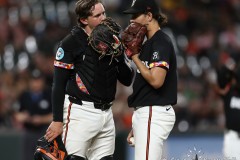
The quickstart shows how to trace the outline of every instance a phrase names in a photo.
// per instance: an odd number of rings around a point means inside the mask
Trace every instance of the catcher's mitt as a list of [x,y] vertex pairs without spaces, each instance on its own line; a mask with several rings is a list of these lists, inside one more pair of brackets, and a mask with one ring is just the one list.
[[123,45],[126,49],[125,54],[126,52],[127,57],[131,59],[132,56],[139,53],[141,50],[142,44],[147,31],[147,30],[146,26],[139,23],[134,22],[127,26],[126,28],[123,32],[121,36]]
[[61,138],[61,136],[59,136],[52,141],[53,142],[49,142],[43,137],[42,137],[37,141],[37,145],[36,150],[34,154],[34,160],[65,160],[67,156],[67,152]]
[[112,56],[112,59],[117,56],[118,56],[123,53],[123,47],[120,40],[119,36],[121,28],[121,26],[114,21],[114,20],[109,17],[106,18],[106,19],[102,21],[99,25],[95,27],[89,37],[89,43],[96,52],[100,53],[100,55],[99,59],[103,58],[105,55],[109,55]]

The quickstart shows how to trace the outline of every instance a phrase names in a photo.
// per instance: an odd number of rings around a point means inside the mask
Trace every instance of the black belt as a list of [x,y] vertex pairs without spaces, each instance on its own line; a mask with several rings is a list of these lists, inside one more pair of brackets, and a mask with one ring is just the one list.
[[[112,102],[108,103],[101,103],[93,102],[94,106],[94,108],[99,109],[103,111],[107,110],[112,106]],[[71,96],[69,96],[69,98],[70,102],[80,105],[82,105],[82,100],[76,98]]]

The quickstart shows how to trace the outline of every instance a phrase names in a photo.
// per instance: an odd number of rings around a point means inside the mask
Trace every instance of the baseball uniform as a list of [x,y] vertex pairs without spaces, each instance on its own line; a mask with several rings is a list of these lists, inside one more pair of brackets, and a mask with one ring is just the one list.
[[113,155],[115,147],[115,129],[111,107],[116,94],[117,79],[124,85],[130,85],[132,80],[132,70],[121,55],[118,59],[114,59],[111,64],[111,56],[106,56],[99,60],[100,55],[89,46],[88,45],[88,36],[82,28],[75,26],[69,35],[62,40],[58,48],[54,64],[55,68],[54,76],[53,97],[53,107],[54,121],[63,121],[64,125],[63,132],[63,141],[69,155],[73,155],[89,159],[90,160],[98,160],[104,157]]
[[133,93],[129,96],[128,101],[129,106],[135,109],[132,119],[133,131],[135,142],[135,160],[154,160],[161,159],[162,153],[162,148],[164,140],[166,140],[175,123],[175,113],[172,105],[176,104],[177,100],[177,84],[176,63],[176,59],[174,49],[170,39],[162,30],[158,30],[151,39],[147,40],[142,48],[139,58],[142,62],[147,68],[151,69],[155,67],[160,67],[166,70],[167,74],[163,85],[159,88],[155,89],[144,79],[139,70],[137,70],[135,80],[133,86]]

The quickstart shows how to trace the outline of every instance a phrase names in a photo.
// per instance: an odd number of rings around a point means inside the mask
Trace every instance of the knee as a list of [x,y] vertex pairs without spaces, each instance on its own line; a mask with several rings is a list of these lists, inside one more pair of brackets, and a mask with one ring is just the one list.
[[113,155],[108,155],[110,156],[106,156],[100,159],[101,160],[113,160]]
[[73,155],[69,155],[66,160],[87,160],[85,158]]

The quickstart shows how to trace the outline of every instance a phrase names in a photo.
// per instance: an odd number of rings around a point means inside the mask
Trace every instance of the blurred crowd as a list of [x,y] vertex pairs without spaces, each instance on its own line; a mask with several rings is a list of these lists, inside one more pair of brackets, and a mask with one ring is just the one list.
[[[224,123],[223,104],[220,98],[212,88],[212,84],[216,83],[216,68],[220,65],[224,64],[230,66],[239,63],[240,59],[240,0],[159,0],[162,12],[168,16],[168,25],[162,29],[172,38],[176,50],[178,67],[178,104],[174,107],[176,112],[177,120],[173,132],[204,131],[202,132],[222,131],[224,127]],[[46,125],[51,121],[48,110],[40,113],[29,112],[24,105],[32,98],[32,105],[39,105],[42,110],[47,109],[51,102],[51,98],[45,98],[42,94],[51,96],[51,91],[53,71],[53,62],[57,46],[59,42],[71,29],[76,23],[74,11],[75,0],[0,0],[0,129],[26,129],[26,124],[37,127]],[[131,121],[132,109],[128,108],[127,103],[127,97],[131,92],[131,88],[124,87],[119,84],[113,109],[117,131],[123,131],[131,129]],[[130,0],[103,0],[106,7],[107,16],[110,16],[117,20],[122,27],[126,27],[129,22],[129,18],[121,12],[132,4]],[[21,98],[28,92],[30,98]],[[39,80],[40,76],[45,85],[38,85],[43,82]],[[34,84],[31,82],[35,80]]]

